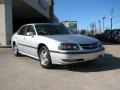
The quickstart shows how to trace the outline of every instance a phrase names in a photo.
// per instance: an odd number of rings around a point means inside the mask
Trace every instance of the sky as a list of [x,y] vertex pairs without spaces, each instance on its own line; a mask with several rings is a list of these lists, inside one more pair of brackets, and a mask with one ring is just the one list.
[[96,23],[96,27],[99,28],[99,24],[98,22],[100,19],[101,23],[101,27],[102,29],[103,21],[102,17],[106,17],[104,21],[105,25],[104,23],[105,30],[106,28],[110,28],[110,18],[109,18],[112,7],[113,9],[113,28],[120,28],[120,0],[54,0],[54,11],[55,15],[59,18],[59,21],[66,21],[64,20],[71,21],[77,21],[78,29],[78,30],[83,29],[90,29],[90,23]]

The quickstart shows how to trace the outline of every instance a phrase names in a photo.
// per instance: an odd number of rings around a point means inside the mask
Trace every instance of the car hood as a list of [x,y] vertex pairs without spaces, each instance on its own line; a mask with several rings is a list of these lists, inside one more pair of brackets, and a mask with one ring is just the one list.
[[85,44],[89,44],[98,42],[99,40],[96,39],[88,36],[78,35],[48,35],[47,37],[55,40],[63,43],[74,43]]

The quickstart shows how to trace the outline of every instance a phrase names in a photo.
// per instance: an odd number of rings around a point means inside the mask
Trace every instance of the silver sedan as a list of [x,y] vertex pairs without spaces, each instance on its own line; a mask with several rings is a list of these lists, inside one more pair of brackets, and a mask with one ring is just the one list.
[[93,61],[97,58],[103,56],[104,56],[104,48],[101,42],[98,40],[94,38],[86,36],[79,35],[73,34],[67,29],[66,29],[64,25],[60,24],[42,23],[35,23],[33,24],[28,24],[24,25],[14,34],[12,38],[11,43],[15,56],[18,56],[22,54],[35,58],[40,60],[40,63],[43,68],[51,68],[53,64],[60,64],[64,65],[74,63],[89,61]]

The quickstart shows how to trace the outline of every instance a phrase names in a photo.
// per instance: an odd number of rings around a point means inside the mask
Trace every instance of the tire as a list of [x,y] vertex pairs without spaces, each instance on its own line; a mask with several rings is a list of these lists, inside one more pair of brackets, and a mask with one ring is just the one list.
[[20,56],[21,54],[19,52],[18,48],[16,44],[14,44],[13,47],[13,51],[15,56]]
[[39,58],[41,66],[46,69],[50,69],[52,66],[52,64],[50,54],[48,49],[46,48],[48,47],[42,46],[39,51]]

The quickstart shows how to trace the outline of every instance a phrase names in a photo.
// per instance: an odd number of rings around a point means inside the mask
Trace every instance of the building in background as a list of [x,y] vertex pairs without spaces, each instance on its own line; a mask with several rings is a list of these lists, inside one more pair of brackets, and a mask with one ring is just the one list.
[[73,30],[73,32],[77,33],[77,21],[62,21],[63,24],[67,27]]
[[59,23],[59,18],[58,17],[54,15],[54,23]]
[[10,41],[12,36],[18,29],[21,25],[29,23],[39,23],[54,22],[54,0],[0,0],[0,46],[3,46],[10,45]]

